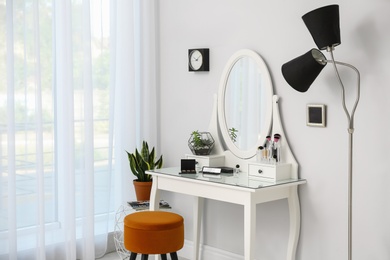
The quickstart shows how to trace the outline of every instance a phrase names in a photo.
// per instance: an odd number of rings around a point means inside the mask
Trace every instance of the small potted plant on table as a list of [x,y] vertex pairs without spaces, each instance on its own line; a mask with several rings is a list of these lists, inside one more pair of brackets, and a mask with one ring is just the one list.
[[155,148],[152,149],[150,153],[147,141],[143,141],[141,150],[141,154],[136,147],[134,154],[127,151],[125,152],[127,153],[131,171],[136,178],[133,182],[135,188],[136,196],[138,201],[149,200],[152,183],[152,176],[145,173],[145,171],[157,169],[161,168],[163,164],[163,156],[161,155],[157,161],[156,159]]
[[214,140],[212,136],[209,132],[199,132],[198,130],[192,132],[190,137],[188,141],[188,145],[190,149],[194,155],[209,155],[214,146],[215,141]]

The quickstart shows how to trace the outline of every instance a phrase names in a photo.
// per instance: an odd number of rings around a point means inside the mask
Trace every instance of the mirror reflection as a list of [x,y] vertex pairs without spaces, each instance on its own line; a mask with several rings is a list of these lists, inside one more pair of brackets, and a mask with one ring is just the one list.
[[259,135],[265,124],[265,111],[267,111],[267,106],[266,87],[263,86],[264,82],[259,66],[253,58],[248,56],[243,56],[235,62],[228,76],[228,79],[226,83],[225,102],[225,119],[230,138],[237,148],[241,150],[248,150],[258,143]]

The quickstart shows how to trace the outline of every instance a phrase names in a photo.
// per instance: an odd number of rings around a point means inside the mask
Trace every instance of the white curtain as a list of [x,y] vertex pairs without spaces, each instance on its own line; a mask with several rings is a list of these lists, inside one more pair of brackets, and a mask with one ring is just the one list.
[[0,0],[0,120],[0,259],[94,259],[103,255],[107,249],[107,236],[114,228],[114,214],[119,205],[134,199],[132,181],[125,150],[133,150],[145,139],[153,146],[160,147],[157,133],[158,125],[157,56],[156,37],[156,2],[151,0]]

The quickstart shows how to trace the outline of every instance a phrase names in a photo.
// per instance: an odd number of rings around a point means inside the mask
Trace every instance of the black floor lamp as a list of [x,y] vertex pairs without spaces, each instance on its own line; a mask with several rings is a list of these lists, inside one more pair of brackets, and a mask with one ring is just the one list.
[[[282,73],[286,81],[296,90],[302,92],[306,92],[327,63],[332,63],[342,91],[342,105],[348,120],[349,148],[348,173],[348,260],[352,260],[352,188],[353,168],[352,170],[353,152],[354,116],[360,97],[360,72],[352,65],[334,60],[333,52],[334,48],[340,44],[339,5],[330,5],[313,10],[302,17],[316,44],[319,49],[313,49],[302,55],[286,63],[282,67]],[[345,95],[345,89],[337,68],[337,65],[345,66],[354,70],[357,75],[357,93],[355,102],[350,114],[346,106]],[[331,56],[331,60],[327,60],[323,53],[319,50],[327,50]]]

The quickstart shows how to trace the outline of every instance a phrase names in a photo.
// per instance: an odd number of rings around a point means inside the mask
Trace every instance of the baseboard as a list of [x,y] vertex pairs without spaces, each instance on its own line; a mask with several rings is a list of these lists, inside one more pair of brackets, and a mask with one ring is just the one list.
[[[242,260],[245,258],[241,255],[239,255],[223,250],[209,246],[205,245],[201,245],[200,248],[200,259],[204,259],[223,260]],[[192,259],[193,249],[193,242],[188,240],[185,240],[184,246],[178,253],[179,256],[188,259]]]
[[110,232],[108,233],[107,242],[107,246],[106,253],[108,253],[116,251],[116,249],[114,241],[114,232]]

